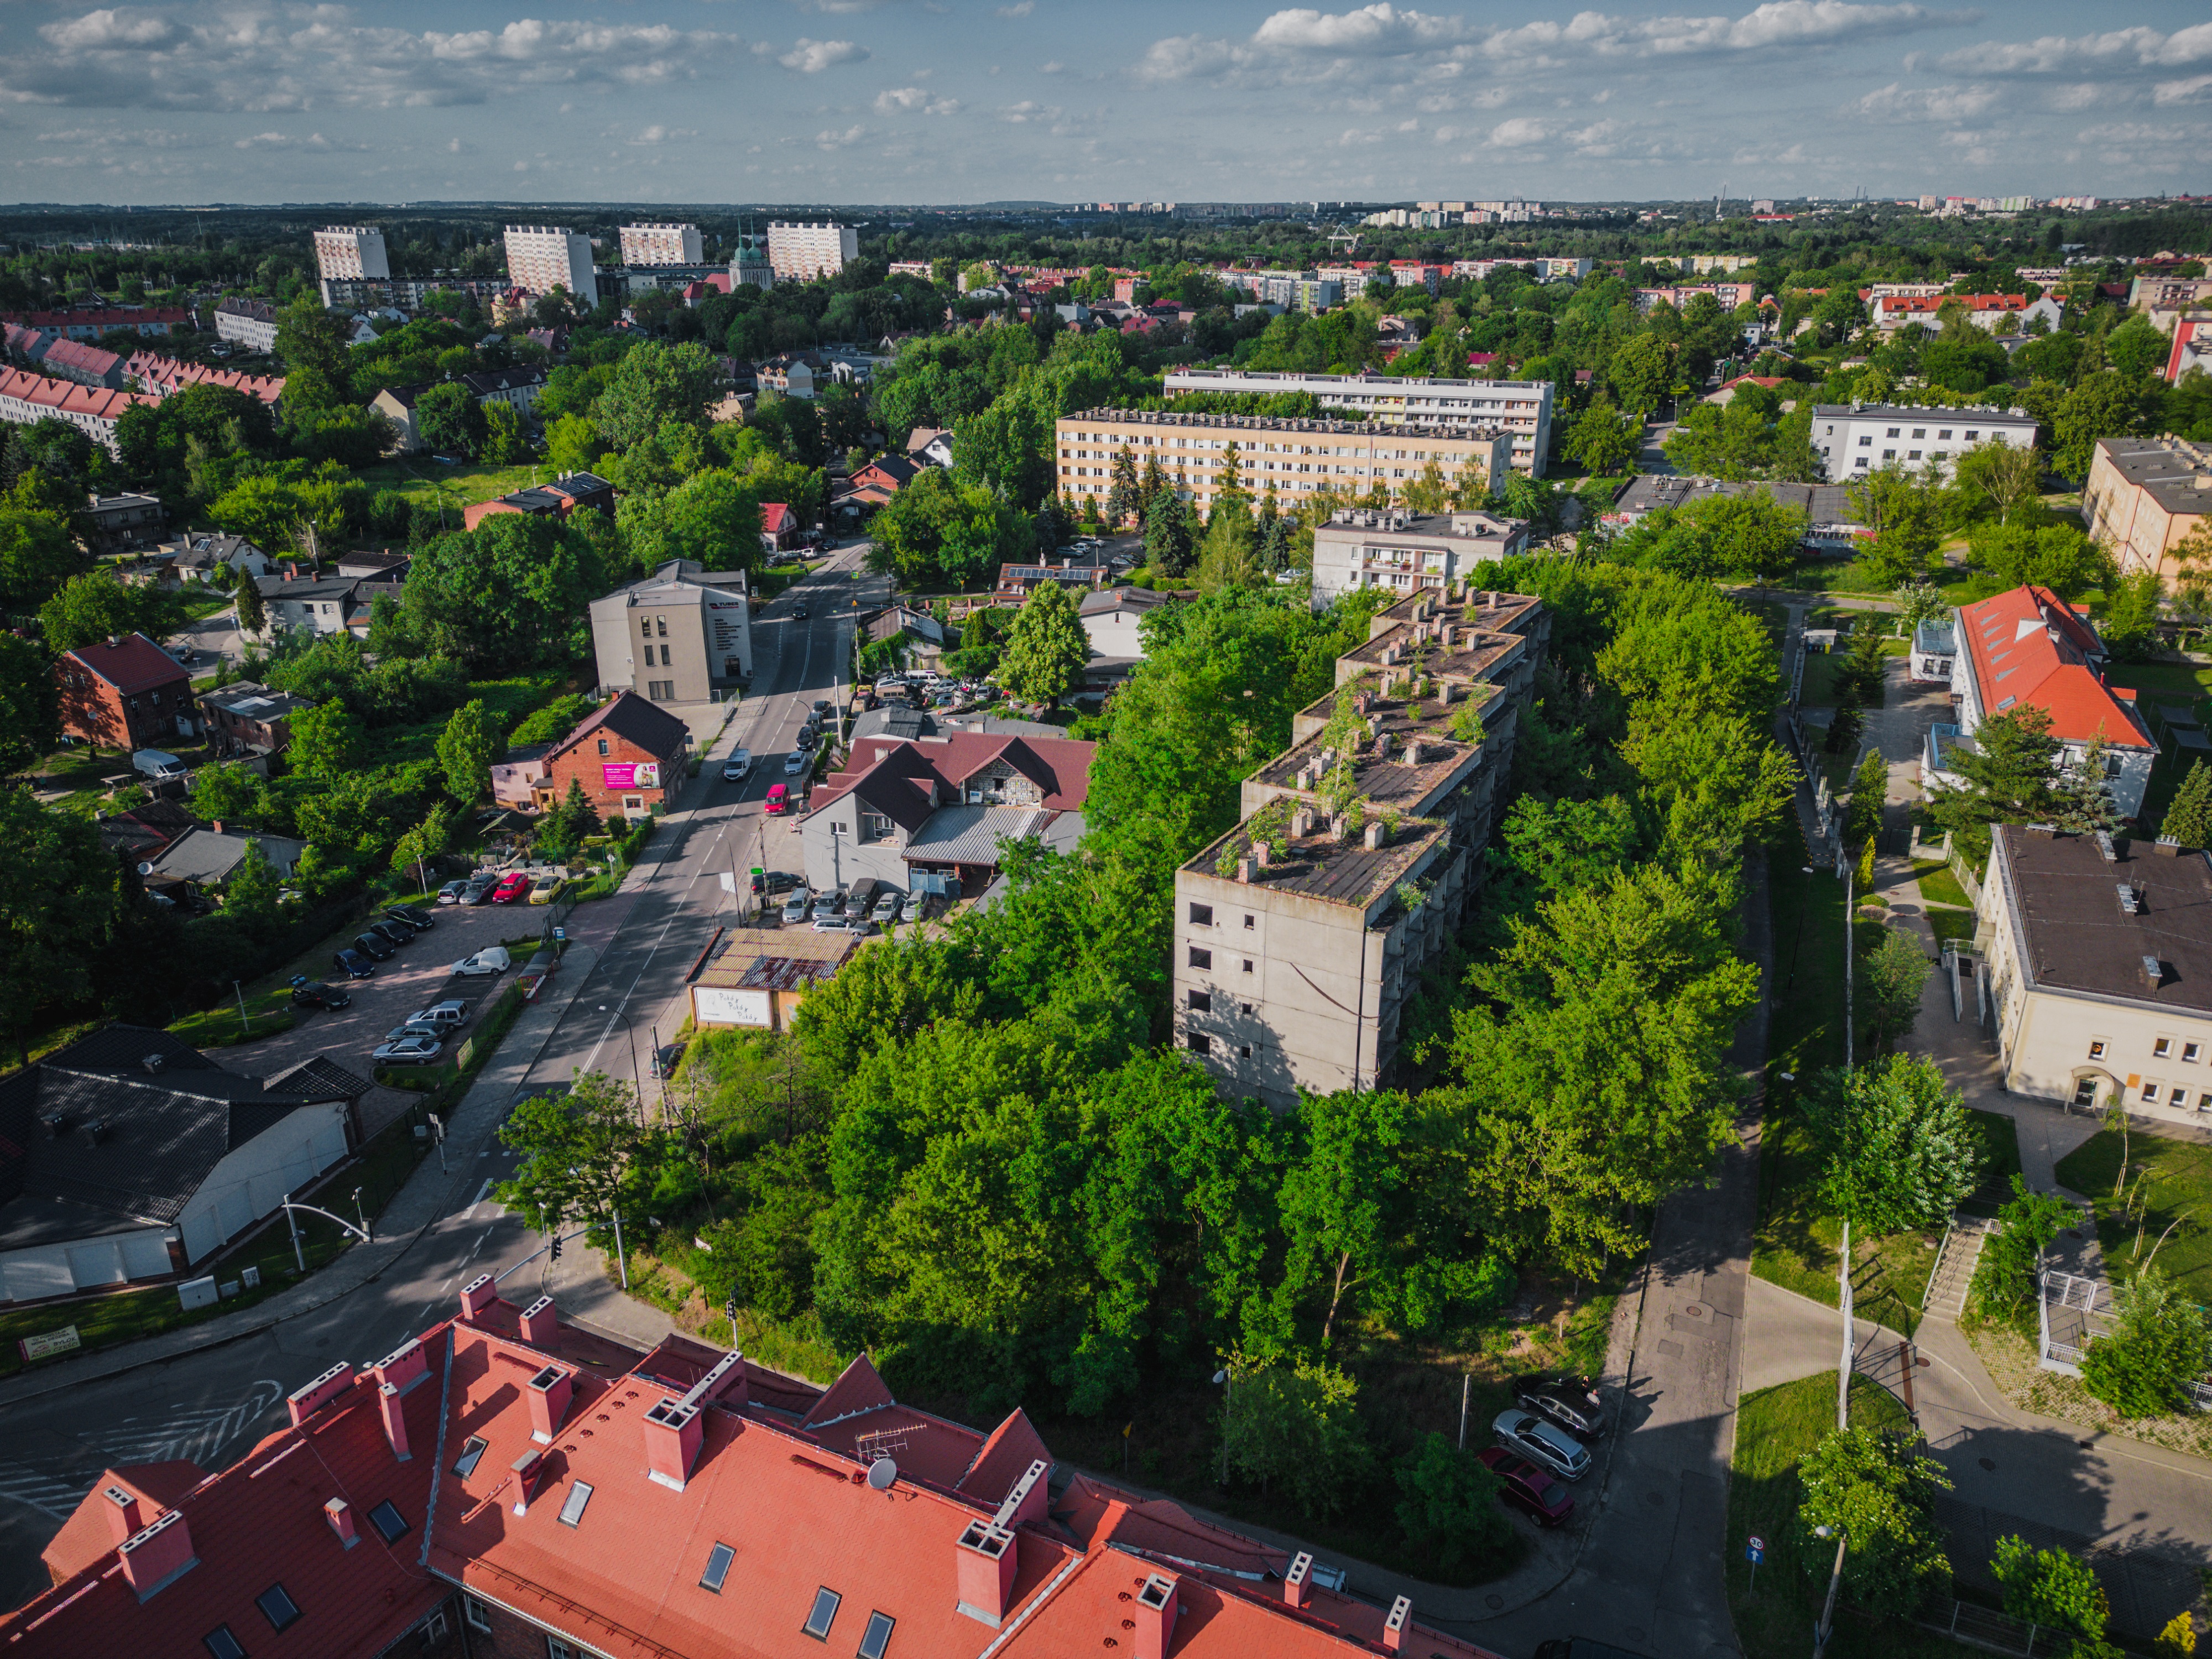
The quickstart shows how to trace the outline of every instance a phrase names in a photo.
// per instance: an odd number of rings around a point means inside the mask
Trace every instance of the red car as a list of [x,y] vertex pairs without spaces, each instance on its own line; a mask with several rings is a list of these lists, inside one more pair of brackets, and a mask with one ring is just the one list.
[[782,815],[788,810],[789,799],[787,786],[781,782],[771,785],[765,799],[763,811],[768,815]]
[[1571,1516],[1575,1504],[1572,1495],[1547,1471],[1498,1446],[1480,1450],[1477,1458],[1503,1482],[1503,1497],[1524,1512],[1540,1527],[1559,1526]]
[[501,878],[490,895],[490,902],[503,904],[519,902],[527,896],[532,884],[529,877],[522,871],[511,872]]

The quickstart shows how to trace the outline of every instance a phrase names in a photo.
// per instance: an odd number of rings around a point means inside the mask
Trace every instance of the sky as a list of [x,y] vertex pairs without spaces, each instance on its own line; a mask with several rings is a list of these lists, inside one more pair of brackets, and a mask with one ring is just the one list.
[[1688,197],[2149,194],[2212,189],[2212,13],[2201,0],[2009,1],[1976,8],[1854,0],[1781,0],[1705,15],[1535,4],[1309,9],[1205,0],[632,0],[572,10],[557,0],[382,0],[369,5],[194,3],[101,8],[0,0],[0,200],[99,203],[528,201],[872,204],[1112,200],[1675,199]]

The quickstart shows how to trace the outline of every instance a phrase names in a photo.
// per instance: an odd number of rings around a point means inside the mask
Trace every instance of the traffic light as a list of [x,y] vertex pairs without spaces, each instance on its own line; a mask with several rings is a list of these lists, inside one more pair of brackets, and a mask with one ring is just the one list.
[[549,1255],[550,1260],[557,1261],[561,1255],[562,1245],[562,1236],[556,1231],[553,1234],[550,1243]]

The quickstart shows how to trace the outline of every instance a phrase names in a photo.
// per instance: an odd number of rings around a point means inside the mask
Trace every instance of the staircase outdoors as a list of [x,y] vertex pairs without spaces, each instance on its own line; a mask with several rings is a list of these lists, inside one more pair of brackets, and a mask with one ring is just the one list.
[[1963,1314],[1983,1245],[1995,1225],[1994,1218],[1980,1214],[1970,1215],[1961,1212],[1948,1229],[1929,1282],[1924,1300],[1924,1316],[1954,1323]]

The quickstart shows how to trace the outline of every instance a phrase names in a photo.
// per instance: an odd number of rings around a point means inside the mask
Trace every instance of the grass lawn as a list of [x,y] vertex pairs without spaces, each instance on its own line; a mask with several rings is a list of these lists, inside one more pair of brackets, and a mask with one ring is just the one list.
[[[1743,1396],[1737,1413],[1724,1558],[1735,1631],[1747,1659],[1798,1659],[1806,1650],[1820,1608],[1833,1559],[1826,1546],[1801,1549],[1796,1516],[1802,1494],[1796,1468],[1834,1426],[1838,1378],[1832,1370]],[[1840,1610],[1828,1653],[1831,1659],[1947,1659],[1976,1651],[1899,1620],[1879,1620]],[[1902,1430],[1909,1425],[1902,1405],[1884,1389],[1863,1377],[1853,1378],[1849,1407],[1854,1425]],[[1747,1540],[1756,1534],[1766,1546],[1755,1577],[1745,1554]]]
[[[1785,575],[1776,580],[1774,586],[1799,591],[1888,598],[1894,590],[1894,583],[1884,583],[1867,569],[1863,560],[1822,558],[1800,561]],[[1966,574],[1962,568],[1940,564],[1927,577],[1940,588],[1960,580]]]
[[1930,907],[1923,913],[1939,945],[1948,941],[1969,942],[1976,932],[1976,920],[1972,910],[1948,909]]
[[1971,901],[1947,863],[1940,861],[1915,863],[1913,869],[1922,898],[1929,904],[1949,905],[1971,908]]
[[292,1029],[298,1019],[291,1004],[289,975],[277,984],[264,986],[246,999],[243,1021],[237,997],[189,1015],[172,1024],[169,1030],[195,1047],[203,1048],[247,1042]]
[[[2136,1130],[2126,1138],[2125,1152],[2131,1167],[2128,1194],[2132,1200],[2136,1181],[2144,1180],[2142,1215],[2121,1215],[2112,1195],[2123,1151],[2123,1137],[2106,1129],[2095,1134],[2057,1166],[2059,1182],[2090,1199],[2097,1209],[2100,1241],[2106,1255],[2107,1276],[2116,1281],[2132,1270],[2139,1252],[2146,1256],[2157,1248],[2156,1262],[2195,1302],[2212,1304],[2212,1146],[2167,1139]],[[2189,1215],[2158,1249],[2158,1239],[2177,1216]]]
[[396,460],[364,470],[356,475],[372,493],[392,489],[410,496],[443,496],[455,510],[497,497],[551,478],[556,470],[544,465],[500,467],[476,465],[445,467],[427,458],[412,460]]

